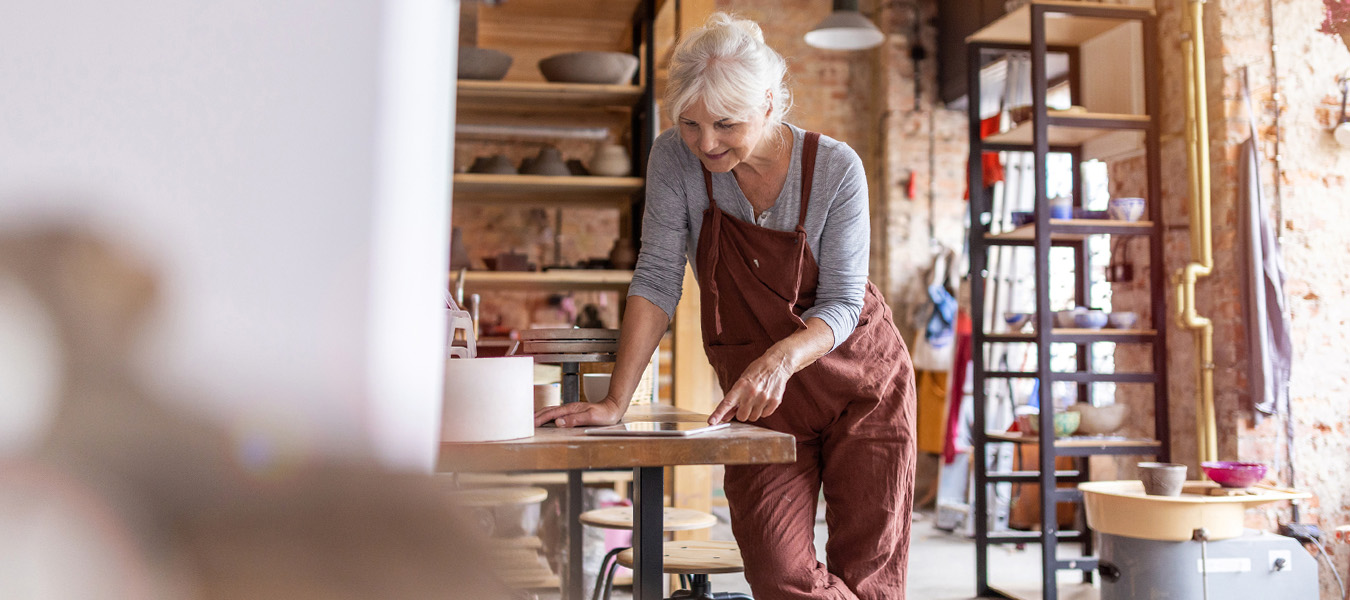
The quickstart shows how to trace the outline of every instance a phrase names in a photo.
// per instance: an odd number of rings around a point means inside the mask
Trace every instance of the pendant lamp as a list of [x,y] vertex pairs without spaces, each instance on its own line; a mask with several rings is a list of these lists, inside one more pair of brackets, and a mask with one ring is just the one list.
[[833,50],[858,50],[871,48],[880,44],[884,39],[884,35],[873,22],[858,11],[858,0],[833,0],[833,13],[804,35],[807,44],[817,48]]

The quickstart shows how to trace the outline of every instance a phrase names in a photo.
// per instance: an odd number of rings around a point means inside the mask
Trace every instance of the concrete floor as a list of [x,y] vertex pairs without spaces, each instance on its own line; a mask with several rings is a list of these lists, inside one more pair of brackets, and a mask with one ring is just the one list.
[[[912,531],[907,597],[913,600],[966,600],[974,597],[975,589],[974,542],[958,534],[950,533],[934,528],[932,512],[917,512]],[[990,582],[997,587],[1024,598],[1040,598],[1038,546],[1029,545],[1020,550],[1012,546],[994,547],[990,556]],[[1059,589],[1061,600],[1096,600],[1098,592],[1090,586],[1079,584],[1075,573],[1062,573]],[[714,591],[750,593],[750,589],[743,576],[736,574],[711,576]],[[720,521],[710,534],[711,539],[733,539],[725,508],[714,508]],[[816,528],[817,555],[823,559],[826,534],[822,510]],[[616,600],[632,598],[628,590],[618,589],[613,596]],[[1076,548],[1065,548],[1064,556],[1070,556],[1075,552]]]

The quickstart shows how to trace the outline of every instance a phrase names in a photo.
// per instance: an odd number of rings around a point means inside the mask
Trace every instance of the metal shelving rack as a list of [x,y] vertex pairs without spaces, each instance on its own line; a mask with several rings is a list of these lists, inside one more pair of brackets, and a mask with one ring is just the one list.
[[[1041,546],[1041,598],[1057,599],[1057,571],[1078,570],[1089,583],[1097,566],[1091,533],[1081,521],[1077,530],[1058,530],[1057,504],[1083,500],[1077,489],[1059,489],[1057,483],[1089,481],[1088,457],[1095,455],[1145,455],[1167,460],[1169,454],[1165,336],[1163,328],[1103,331],[1053,328],[1049,291],[1049,257],[1052,246],[1073,248],[1076,304],[1089,304],[1088,237],[1096,235],[1139,236],[1149,241],[1151,309],[1154,322],[1165,317],[1159,139],[1158,113],[1158,69],[1155,14],[1149,9],[1128,6],[1040,0],[1016,9],[968,38],[970,155],[969,162],[973,388],[974,496],[977,596],[1009,598],[1018,597],[992,586],[988,578],[990,545],[1036,543]],[[1080,169],[1085,143],[1123,131],[1141,137],[1146,161],[1148,222],[1064,220],[1050,219],[1047,195],[1047,153],[1069,153],[1074,166],[1074,206],[1083,206],[1084,188]],[[1047,110],[1047,52],[1068,54],[1070,97],[1080,99],[1081,45],[1129,21],[1139,23],[1142,36],[1145,115],[1090,113],[1054,114]],[[1092,382],[1148,384],[1154,388],[1155,439],[1134,439],[1077,437],[1054,439],[1052,387],[1055,382],[1077,383],[1079,398],[1088,398]],[[984,319],[988,249],[1001,246],[1034,247],[1036,311],[1033,334],[990,334]],[[1005,133],[980,138],[980,68],[991,58],[1011,53],[1030,53],[1033,114],[1031,120]],[[1034,154],[1035,221],[1011,231],[990,232],[992,198],[984,187],[980,156],[986,151],[1025,151]],[[987,382],[1030,377],[1039,380],[1039,436],[986,431]],[[1034,483],[1040,489],[1040,532],[989,532],[991,483]],[[1153,371],[1140,373],[1092,373],[1091,348],[1097,341],[1152,344]],[[1034,343],[1037,367],[1035,371],[996,371],[986,368],[986,345],[997,343]],[[1037,444],[1040,448],[1038,464],[1031,470],[989,473],[989,443]],[[1050,345],[1069,342],[1076,346],[1077,371],[1052,371]],[[1061,542],[1081,542],[1083,556],[1064,560],[1056,554]],[[1074,457],[1075,469],[1056,471],[1056,457]]]

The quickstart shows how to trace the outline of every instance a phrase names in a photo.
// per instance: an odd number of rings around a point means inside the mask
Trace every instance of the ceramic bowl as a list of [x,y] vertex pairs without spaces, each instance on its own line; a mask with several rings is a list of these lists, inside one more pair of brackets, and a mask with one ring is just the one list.
[[1264,476],[1267,470],[1266,465],[1260,463],[1229,461],[1211,461],[1201,463],[1202,469],[1207,477],[1225,488],[1246,488],[1260,481]]
[[1010,214],[1011,221],[1014,226],[1019,227],[1034,222],[1035,218],[1035,213],[1032,211],[1012,211]]
[[639,65],[638,58],[631,54],[616,52],[605,52],[590,51],[559,54],[543,59],[538,63],[540,71],[548,81],[557,82],[602,84],[622,84],[630,82]]
[[458,54],[458,78],[472,80],[500,80],[505,76],[511,65],[513,60],[509,54],[497,50],[467,46],[460,46]]
[[1133,312],[1123,311],[1125,312],[1112,312],[1107,315],[1108,323],[1109,327],[1115,329],[1132,329],[1137,323],[1138,319],[1138,315]]
[[544,147],[537,156],[522,163],[521,174],[553,176],[571,176],[572,172],[557,149],[552,147]]
[[1078,432],[1094,435],[1108,434],[1116,431],[1121,428],[1129,411],[1128,405],[1122,404],[1112,404],[1097,406],[1085,403],[1071,404],[1066,410],[1080,414]]
[[599,402],[604,399],[607,394],[610,383],[611,374],[605,373],[586,373],[582,375],[582,390],[586,401],[591,402]]
[[1064,328],[1068,328],[1075,327],[1075,318],[1077,314],[1087,312],[1087,309],[1082,307],[1072,309],[1057,311],[1054,314],[1055,327]]
[[1109,201],[1108,208],[1108,213],[1111,219],[1133,222],[1140,220],[1144,214],[1145,202],[1143,198],[1135,198],[1124,197],[1120,198],[1113,198]]
[[1008,325],[1010,331],[1017,332],[1024,330],[1027,325],[1031,322],[1032,313],[1013,312],[1005,312],[1004,317],[1005,321]]
[[[1058,412],[1053,415],[1054,427],[1056,437],[1067,437],[1073,434],[1079,428],[1080,422],[1080,415],[1076,412]],[[1039,433],[1039,416],[1034,416],[1031,420],[1031,428],[1033,433]]]
[[1105,312],[1098,310],[1088,310],[1080,312],[1074,314],[1074,326],[1078,328],[1087,329],[1100,329],[1106,325],[1108,321],[1108,317]]
[[1185,465],[1172,463],[1142,462],[1137,464],[1141,481],[1146,495],[1171,496],[1179,496],[1185,482],[1187,469]]

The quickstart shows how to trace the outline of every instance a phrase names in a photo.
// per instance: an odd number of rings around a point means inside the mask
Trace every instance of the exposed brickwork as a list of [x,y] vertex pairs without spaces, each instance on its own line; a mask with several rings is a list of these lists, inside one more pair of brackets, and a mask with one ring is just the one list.
[[[1344,257],[1350,254],[1350,244],[1342,232],[1350,210],[1344,200],[1350,196],[1350,152],[1335,145],[1329,133],[1339,101],[1335,86],[1336,76],[1350,69],[1350,54],[1337,38],[1318,34],[1322,0],[1274,0],[1275,36],[1280,48],[1279,91],[1281,100],[1283,238],[1295,351],[1292,390],[1295,425],[1294,463],[1299,487],[1317,496],[1304,506],[1303,518],[1328,528],[1350,523],[1350,473],[1348,469],[1350,416],[1345,398],[1350,389],[1344,353],[1350,309],[1343,302],[1350,280]],[[1251,411],[1237,231],[1239,191],[1236,178],[1239,144],[1248,136],[1247,113],[1239,90],[1245,65],[1254,97],[1258,133],[1266,159],[1261,173],[1267,194],[1273,199],[1274,91],[1271,86],[1270,38],[1264,0],[1212,0],[1206,4],[1206,24],[1215,273],[1199,285],[1199,313],[1215,320],[1215,396],[1221,457],[1260,461],[1277,467],[1276,478],[1289,482],[1284,417],[1254,423]],[[1167,225],[1181,227],[1189,223],[1188,184],[1184,170],[1182,69],[1180,47],[1182,0],[1159,1],[1163,66],[1164,204]],[[1174,458],[1195,466],[1194,398],[1196,379],[1192,334],[1168,322],[1171,407]],[[1190,258],[1190,236],[1181,229],[1169,232],[1165,249],[1169,274]],[[1132,161],[1112,166],[1113,192],[1136,191],[1143,164]],[[1248,512],[1248,525],[1269,528],[1290,518],[1287,508],[1269,507]],[[1140,310],[1147,299],[1134,284],[1116,285],[1114,303]],[[1327,546],[1341,574],[1350,569],[1350,547],[1334,544]],[[1133,370],[1141,356],[1122,346],[1116,357],[1119,370]],[[1322,598],[1338,597],[1332,576],[1322,569]],[[1147,260],[1140,245],[1130,251],[1134,261]],[[1131,404],[1145,403],[1148,399],[1123,396]]]

